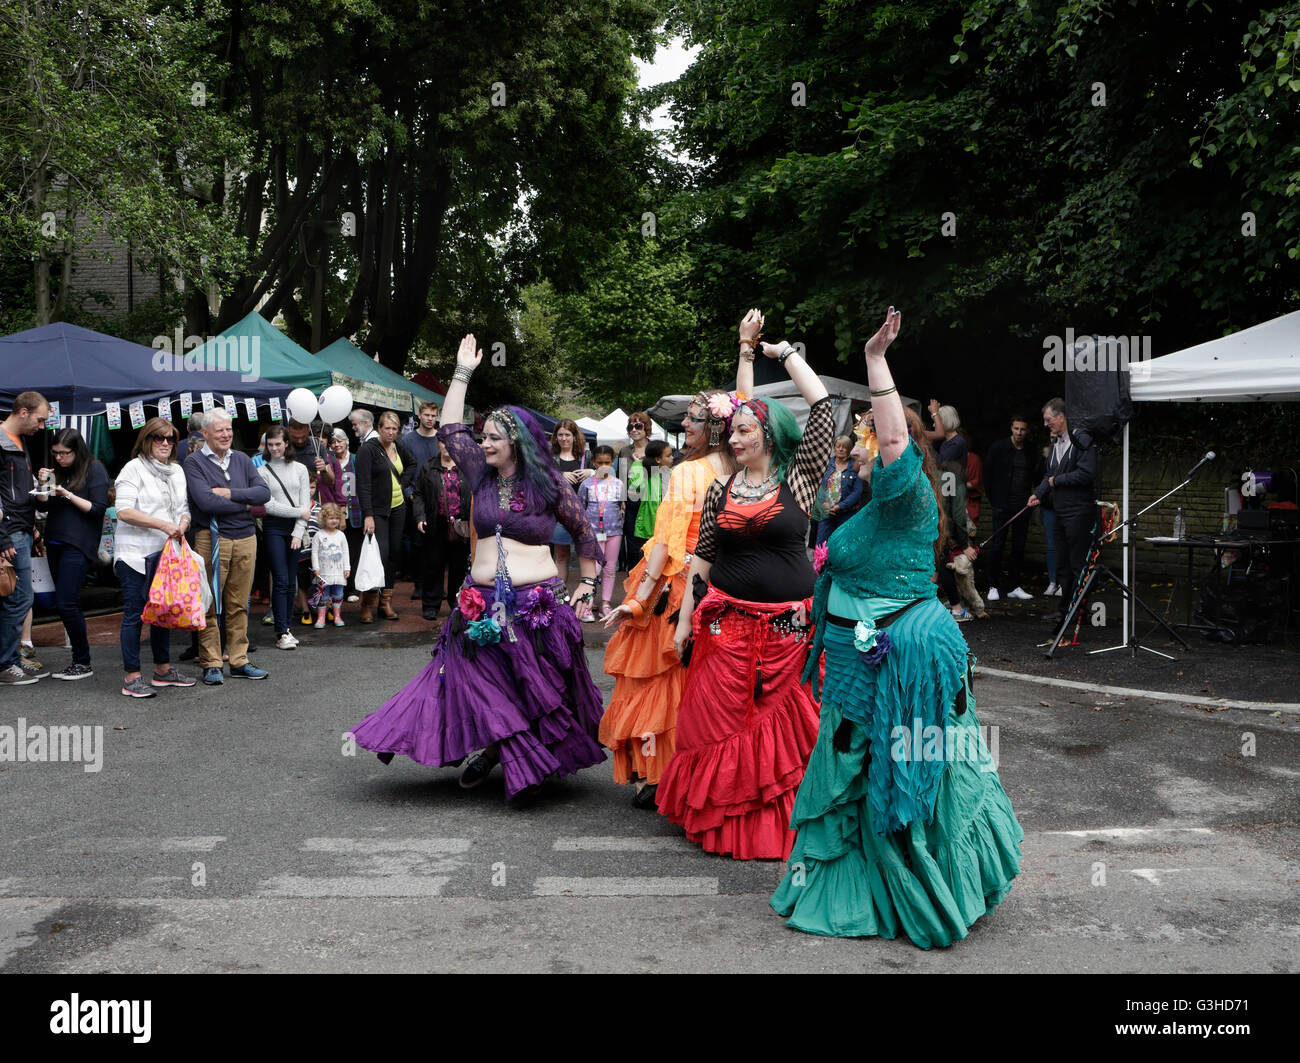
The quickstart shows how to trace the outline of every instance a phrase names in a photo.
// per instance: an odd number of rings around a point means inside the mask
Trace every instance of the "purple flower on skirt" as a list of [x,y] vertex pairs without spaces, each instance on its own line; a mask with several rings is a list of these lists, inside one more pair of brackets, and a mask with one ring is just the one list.
[[859,652],[865,664],[872,667],[878,666],[892,647],[892,642],[887,632],[879,631],[876,635],[872,649]]
[[557,606],[557,601],[553,593],[548,587],[540,586],[533,589],[528,596],[521,618],[525,625],[531,630],[536,630],[549,626]]
[[472,640],[480,645],[494,644],[500,642],[501,636],[501,628],[494,619],[489,618],[472,622],[468,625],[467,634]]

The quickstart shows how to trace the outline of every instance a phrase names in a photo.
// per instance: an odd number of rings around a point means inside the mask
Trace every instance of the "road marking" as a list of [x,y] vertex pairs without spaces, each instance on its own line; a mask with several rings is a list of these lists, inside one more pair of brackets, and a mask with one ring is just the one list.
[[1078,838],[1108,838],[1118,840],[1125,840],[1183,833],[1202,835],[1209,835],[1214,833],[1212,829],[1197,827],[1174,827],[1170,828],[1137,827],[1133,828],[1114,828],[1037,832],[1045,835],[1056,836],[1066,836]]
[[442,888],[450,881],[450,876],[429,876],[395,875],[380,877],[352,876],[317,878],[293,875],[279,875],[260,885],[255,895],[259,897],[303,898],[342,897],[440,897]]
[[366,839],[317,837],[304,839],[302,851],[360,855],[370,855],[383,853],[402,852],[430,854],[465,853],[472,845],[471,839],[445,838],[389,839]]
[[588,836],[569,837],[561,836],[554,841],[553,850],[573,852],[657,852],[670,851],[693,852],[698,849],[683,837],[664,836],[650,837]]
[[682,896],[715,895],[719,892],[717,878],[665,877],[541,877],[535,881],[533,895],[541,897],[560,896],[589,897],[650,896]]
[[1142,868],[1138,869],[1129,869],[1129,873],[1155,885],[1161,885],[1163,876],[1194,872],[1204,875],[1224,871],[1220,868]]
[[196,851],[211,852],[221,843],[227,841],[227,836],[157,837],[105,837],[70,839],[63,842],[61,847],[63,851],[109,851],[192,852]]
[[1161,701],[1268,712],[1280,712],[1293,715],[1300,715],[1300,703],[1272,702],[1256,702],[1119,687],[1048,677],[1036,676],[982,666],[977,666],[975,674],[992,678],[1014,680],[1089,692],[1124,697],[1138,697]]

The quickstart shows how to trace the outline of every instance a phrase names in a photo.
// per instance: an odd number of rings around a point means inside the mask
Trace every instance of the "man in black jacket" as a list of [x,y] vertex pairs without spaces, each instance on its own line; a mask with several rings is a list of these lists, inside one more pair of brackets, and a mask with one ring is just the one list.
[[[999,530],[993,537],[989,547],[987,576],[989,583],[988,601],[996,602],[1001,598],[1002,553],[1008,533],[1012,537],[1009,584],[1013,589],[1005,596],[1026,601],[1032,597],[1021,586],[1023,559],[1031,513],[1025,508],[1031,492],[1043,475],[1042,464],[1028,445],[1029,423],[1027,416],[1015,415],[1011,421],[1009,437],[1004,437],[991,444],[984,463],[984,489],[992,504],[992,527]],[[1018,512],[1018,517],[1004,528]]]
[[1056,541],[1059,573],[1062,559],[1065,565],[1056,623],[1063,621],[1073,596],[1076,581],[1085,563],[1097,512],[1096,491],[1098,460],[1096,449],[1090,436],[1085,431],[1070,435],[1063,398],[1055,398],[1043,407],[1044,424],[1053,437],[1045,474],[1028,501],[1031,506],[1043,504],[1053,508],[1056,514]]
[[33,601],[31,560],[35,515],[35,501],[32,497],[33,471],[26,438],[43,428],[50,413],[49,402],[38,392],[26,391],[16,396],[12,412],[0,425],[4,430],[0,437],[0,508],[4,509],[0,529],[0,556],[8,560],[15,570],[16,586],[12,593],[0,600],[0,685],[29,685],[49,674],[48,669],[31,666],[21,659],[19,644],[22,626]]

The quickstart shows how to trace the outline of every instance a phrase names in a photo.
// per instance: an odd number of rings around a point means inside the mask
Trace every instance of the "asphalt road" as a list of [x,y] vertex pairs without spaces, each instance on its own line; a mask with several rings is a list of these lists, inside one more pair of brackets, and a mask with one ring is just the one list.
[[[293,654],[263,648],[253,660],[273,670],[270,681],[168,691],[143,702],[120,697],[112,670],[87,681],[8,689],[0,699],[0,724],[103,726],[101,771],[73,763],[0,762],[0,972],[383,971],[635,971],[1294,972],[1299,965],[1300,715],[1101,695],[1003,679],[981,679],[977,690],[980,720],[995,731],[1001,778],[1026,833],[1023,872],[1004,904],[951,949],[924,952],[902,941],[821,939],[788,930],[766,905],[783,868],[704,855],[659,815],[634,809],[603,764],[557,784],[544,800],[526,809],[504,804],[499,773],[477,792],[460,791],[454,772],[345,752],[344,732],[425,664],[428,651],[422,635],[351,629],[315,633]],[[607,695],[610,685],[593,646],[589,663]],[[67,656],[56,648],[42,655],[57,667]]]

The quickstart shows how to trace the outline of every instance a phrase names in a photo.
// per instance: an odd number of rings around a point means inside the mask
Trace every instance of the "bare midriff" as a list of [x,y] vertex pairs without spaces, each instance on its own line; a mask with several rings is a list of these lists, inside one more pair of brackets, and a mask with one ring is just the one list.
[[[520,587],[543,582],[558,576],[558,571],[548,546],[544,544],[529,545],[503,536],[501,541],[506,557],[506,565],[512,585]],[[495,581],[497,568],[497,544],[495,536],[479,538],[476,548],[471,573],[472,578],[476,584],[491,586]]]

